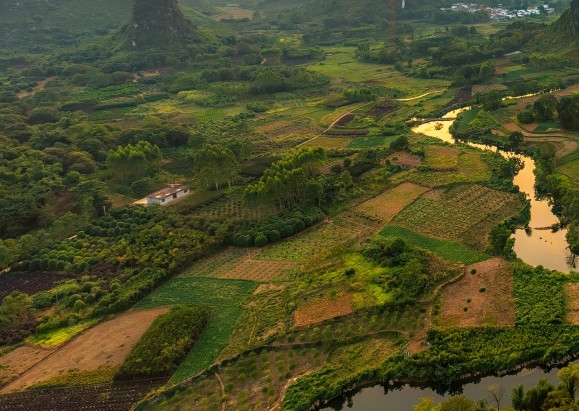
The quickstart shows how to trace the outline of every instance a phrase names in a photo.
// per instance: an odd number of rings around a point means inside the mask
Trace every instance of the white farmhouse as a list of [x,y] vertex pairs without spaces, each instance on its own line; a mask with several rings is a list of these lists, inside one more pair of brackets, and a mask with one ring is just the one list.
[[177,199],[188,195],[191,193],[189,188],[187,186],[179,184],[171,184],[165,188],[151,194],[146,197],[147,205],[154,204],[164,205],[168,204]]

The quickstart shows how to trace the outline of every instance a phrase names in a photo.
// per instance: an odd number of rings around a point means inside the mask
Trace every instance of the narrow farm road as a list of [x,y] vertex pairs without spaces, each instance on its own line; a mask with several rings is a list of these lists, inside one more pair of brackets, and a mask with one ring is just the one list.
[[[213,372],[216,377],[218,381],[221,388],[222,393],[222,397],[225,397],[225,387],[222,380],[217,372]],[[221,411],[224,411],[226,407],[226,403],[224,400],[221,404]]]
[[408,98],[404,98],[394,99],[396,101],[400,101],[402,102],[415,100],[432,94],[441,93],[445,91],[443,90],[438,90],[434,91],[428,92],[418,96]]
[[312,141],[324,134],[328,131],[339,121],[344,117],[351,114],[352,112],[369,105],[373,103],[374,102],[366,102],[368,103],[363,103],[356,106],[346,113],[345,113],[332,122],[325,130],[310,139],[307,140],[297,145],[296,147],[299,147]]

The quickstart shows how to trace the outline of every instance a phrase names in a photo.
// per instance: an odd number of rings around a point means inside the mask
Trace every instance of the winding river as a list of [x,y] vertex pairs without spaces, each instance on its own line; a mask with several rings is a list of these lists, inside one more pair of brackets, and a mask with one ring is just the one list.
[[[514,178],[514,184],[519,186],[520,191],[526,194],[531,203],[531,216],[529,224],[530,230],[519,229],[512,235],[515,240],[514,251],[520,259],[533,266],[541,265],[546,268],[567,273],[574,269],[572,255],[565,240],[566,230],[562,229],[555,232],[547,228],[560,222],[552,212],[550,202],[545,199],[537,199],[534,191],[535,179],[534,172],[535,164],[533,159],[527,156],[498,150],[494,147],[469,142],[468,145],[485,150],[497,151],[506,158],[516,156],[524,162],[524,166]],[[349,395],[336,398],[325,408],[321,408],[322,411],[341,410],[346,403],[349,410],[357,411],[372,411],[377,409],[391,411],[410,411],[424,397],[434,397],[436,404],[445,398],[431,388],[424,388],[405,385],[397,389],[377,385],[357,390]],[[527,387],[534,386],[542,378],[546,378],[553,383],[557,382],[557,369],[546,372],[538,368],[529,370],[525,369],[516,374],[499,377],[492,376],[483,378],[478,382],[465,384],[462,388],[463,394],[472,400],[488,399],[487,390],[490,385],[499,385],[505,388],[505,395],[501,405],[510,405],[511,390],[521,383]],[[416,132],[454,144],[455,140],[449,132],[449,127],[458,114],[467,109],[458,109],[448,113],[443,117],[449,121],[441,121],[437,127],[435,121],[421,124],[411,129]]]
[[[556,270],[567,273],[574,269],[572,256],[565,238],[566,228],[554,232],[549,228],[553,225],[559,223],[559,219],[552,212],[550,203],[548,199],[537,199],[534,191],[535,179],[534,171],[535,165],[534,160],[530,157],[510,152],[504,152],[493,147],[480,144],[468,143],[469,146],[485,150],[497,151],[505,157],[516,157],[523,161],[524,166],[514,178],[514,183],[531,201],[531,218],[529,224],[530,230],[518,229],[513,236],[515,240],[514,251],[520,259],[533,266],[541,265],[546,268]],[[439,123],[443,127],[437,130],[435,126],[437,122],[427,122],[412,129],[416,133],[421,133],[454,144],[455,140],[449,132],[449,127],[458,114],[467,109],[459,109],[447,113],[444,118],[450,120]]]

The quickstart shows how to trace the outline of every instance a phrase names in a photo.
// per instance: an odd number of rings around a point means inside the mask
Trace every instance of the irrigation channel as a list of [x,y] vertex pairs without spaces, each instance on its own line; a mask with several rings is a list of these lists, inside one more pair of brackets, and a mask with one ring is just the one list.
[[[546,268],[568,273],[576,268],[572,266],[574,259],[565,240],[566,230],[561,229],[555,232],[546,228],[558,223],[558,219],[553,213],[548,199],[536,199],[534,190],[535,178],[534,172],[535,164],[533,159],[527,156],[499,150],[495,147],[472,143],[466,143],[470,146],[485,150],[496,151],[506,157],[516,157],[523,161],[524,165],[515,178],[514,183],[531,200],[531,216],[529,224],[530,230],[519,229],[512,235],[515,240],[514,251],[520,259],[533,266],[541,265]],[[346,405],[348,410],[363,411],[383,410],[390,411],[411,411],[423,397],[432,397],[437,404],[446,397],[438,394],[436,388],[407,385],[396,388],[379,385],[359,389],[331,401],[320,411],[340,410]],[[505,394],[501,405],[505,406],[510,405],[510,395],[513,388],[520,384],[530,387],[535,386],[541,378],[546,378],[552,383],[556,383],[558,368],[547,371],[537,368],[524,369],[514,375],[494,376],[486,377],[477,382],[468,383],[460,387],[462,394],[474,401],[481,399],[488,399],[488,386],[495,385],[504,387]],[[421,124],[413,128],[414,132],[437,138],[452,144],[456,142],[448,130],[456,116],[469,108],[463,108],[449,112],[443,117],[444,121],[432,121]]]

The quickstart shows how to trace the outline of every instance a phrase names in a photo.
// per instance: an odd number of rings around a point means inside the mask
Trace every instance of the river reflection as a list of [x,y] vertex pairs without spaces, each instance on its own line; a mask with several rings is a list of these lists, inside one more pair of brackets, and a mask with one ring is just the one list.
[[[559,219],[552,212],[550,202],[546,199],[537,199],[535,195],[535,177],[534,173],[535,165],[534,160],[527,156],[499,150],[495,147],[472,143],[466,143],[470,146],[485,150],[495,151],[507,158],[516,157],[523,161],[524,166],[514,178],[514,184],[519,186],[520,191],[524,192],[531,201],[531,218],[529,224],[530,230],[526,231],[522,229],[516,230],[513,236],[515,240],[514,250],[517,256],[528,264],[534,266],[542,265],[543,267],[567,273],[575,269],[569,248],[565,238],[567,230],[562,229],[555,232],[551,231],[550,226],[559,223]],[[455,141],[448,129],[457,115],[469,108],[463,108],[448,112],[444,117],[447,121],[433,121],[416,126],[412,130],[416,133],[421,133],[428,136],[437,138],[454,145]]]
[[[349,396],[339,397],[320,410],[325,411],[347,409],[357,411],[373,411],[377,410],[390,411],[412,411],[414,405],[420,404],[420,399],[426,397],[433,398],[438,404],[450,395],[443,396],[437,393],[431,388],[413,387],[406,385],[398,389],[387,389],[379,385],[363,389]],[[483,399],[488,399],[487,392],[489,386],[493,385],[505,388],[505,394],[500,406],[510,406],[512,389],[522,383],[526,389],[536,385],[541,378],[545,378],[556,385],[558,368],[546,372],[536,367],[536,369],[524,369],[516,374],[499,377],[486,377],[477,382],[465,384],[462,388],[462,394],[474,402]]]
[[[468,143],[468,145],[485,150],[497,151],[507,158],[516,156],[524,162],[524,166],[514,178],[514,184],[519,186],[520,191],[524,192],[531,201],[531,218],[529,224],[530,229],[528,233],[523,229],[517,230],[513,236],[515,240],[514,250],[519,258],[533,266],[541,265],[547,268],[569,273],[574,268],[569,263],[571,254],[565,238],[566,230],[562,229],[556,232],[544,228],[559,223],[558,218],[553,214],[548,200],[540,200],[535,197],[535,177],[534,172],[535,164],[532,158],[518,154],[500,151],[494,147]],[[419,403],[421,398],[428,397],[434,398],[437,404],[446,398],[431,388],[422,388],[405,385],[398,389],[389,389],[378,385],[361,389],[348,395],[337,398],[328,404],[327,408],[319,408],[324,411],[347,409],[358,411],[410,411]],[[537,368],[532,370],[525,369],[516,374],[499,377],[486,377],[477,382],[465,384],[462,388],[462,394],[475,402],[481,399],[488,399],[488,387],[492,385],[502,386],[506,391],[501,406],[510,406],[512,389],[520,384],[528,388],[536,385],[541,378],[546,378],[552,383],[557,383],[557,368],[547,372]],[[449,132],[450,125],[459,113],[469,108],[450,111],[444,117],[446,121],[434,121],[415,126],[413,131],[454,144],[455,140]]]

